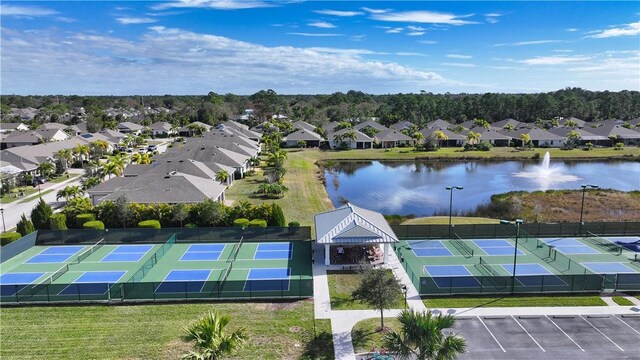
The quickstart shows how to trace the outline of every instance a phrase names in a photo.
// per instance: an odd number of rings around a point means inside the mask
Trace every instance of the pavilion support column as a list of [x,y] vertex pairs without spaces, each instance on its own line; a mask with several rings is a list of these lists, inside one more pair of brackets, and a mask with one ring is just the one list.
[[330,244],[326,244],[325,247],[325,265],[329,266],[330,264],[330,254],[331,256],[330,249]]
[[389,244],[387,243],[384,244],[383,257],[383,264],[387,264],[388,262]]

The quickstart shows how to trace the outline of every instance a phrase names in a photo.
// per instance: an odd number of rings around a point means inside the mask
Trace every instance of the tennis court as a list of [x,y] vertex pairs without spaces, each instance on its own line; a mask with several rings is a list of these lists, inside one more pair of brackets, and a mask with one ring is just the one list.
[[[490,256],[497,256],[512,255],[516,253],[514,245],[509,240],[505,239],[483,239],[479,240],[473,240],[474,243],[483,251],[485,255]],[[517,255],[524,255],[524,253],[518,249]]]
[[75,245],[33,246],[4,262],[0,274],[0,296],[3,302],[37,302],[99,300],[146,300],[208,298],[221,299],[228,298],[293,297],[298,298],[312,296],[311,247],[308,241],[243,242],[241,238],[234,242],[213,242],[181,243],[173,236],[163,243],[149,244],[105,244],[103,240],[92,244]]

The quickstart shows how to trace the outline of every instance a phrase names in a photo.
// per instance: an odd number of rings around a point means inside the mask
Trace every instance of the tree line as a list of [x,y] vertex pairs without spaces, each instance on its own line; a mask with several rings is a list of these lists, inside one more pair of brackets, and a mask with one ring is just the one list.
[[[629,120],[640,116],[640,91],[591,91],[578,88],[568,88],[552,92],[527,94],[486,93],[482,94],[435,94],[426,92],[402,94],[375,95],[353,90],[343,93],[307,95],[281,95],[272,90],[262,90],[252,95],[218,94],[212,92],[202,96],[74,96],[29,96],[5,95],[0,97],[3,117],[14,108],[34,107],[46,111],[45,115],[54,115],[82,106],[96,127],[100,127],[100,122],[107,123],[116,120],[104,115],[104,110],[110,108],[139,109],[143,114],[142,122],[165,121],[182,125],[197,121],[215,125],[241,114],[246,109],[254,109],[248,120],[250,125],[257,125],[277,114],[285,115],[294,120],[303,120],[317,125],[329,121],[338,121],[376,117],[385,125],[407,120],[421,125],[439,118],[456,123],[478,118],[493,122],[508,118],[524,122],[532,122],[559,117],[574,117],[589,121],[596,121],[614,118]],[[166,107],[170,112],[145,114],[144,109]]]

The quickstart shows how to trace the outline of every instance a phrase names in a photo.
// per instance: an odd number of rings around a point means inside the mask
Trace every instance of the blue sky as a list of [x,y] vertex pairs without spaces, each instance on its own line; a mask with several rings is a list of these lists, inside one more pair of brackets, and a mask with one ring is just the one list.
[[203,94],[208,92],[249,94],[269,87],[279,93],[328,93],[353,89],[376,94],[425,91],[434,93],[531,92],[549,91],[569,87],[580,87],[592,90],[640,90],[640,1],[612,2],[475,2],[461,1],[439,2],[356,2],[229,0],[176,0],[172,1],[113,2],[1,1],[1,94],[34,94],[124,95],[133,94]]

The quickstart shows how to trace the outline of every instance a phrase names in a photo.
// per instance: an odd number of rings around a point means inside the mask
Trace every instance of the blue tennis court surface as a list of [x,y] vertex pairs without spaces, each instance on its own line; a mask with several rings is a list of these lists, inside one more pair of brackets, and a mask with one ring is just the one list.
[[248,275],[246,282],[245,282],[243,291],[247,292],[248,291],[289,291],[289,284],[290,268],[251,268]]
[[101,259],[101,262],[137,262],[141,260],[153,247],[153,245],[119,245],[111,251],[111,252]]
[[108,290],[110,285],[116,283],[125,275],[126,271],[90,271],[82,273],[78,278],[75,279],[73,283],[64,288],[58,295],[74,295],[78,294],[83,295],[104,295]]
[[155,289],[156,293],[174,293],[197,292],[201,292],[212,271],[208,269],[191,269],[189,270],[171,270],[160,285]]
[[549,245],[555,247],[556,250],[561,252],[565,254],[598,254],[600,253],[596,250],[574,238],[558,238],[554,239],[543,239]]
[[415,240],[413,241],[407,241],[414,253],[417,257],[440,256],[451,256],[453,255],[444,244],[441,240]]
[[[475,244],[479,247],[484,251],[486,255],[493,256],[506,256],[513,255],[515,251],[513,244],[505,239],[483,239],[479,240],[473,240]],[[524,255],[523,251],[517,250],[517,255]]]
[[41,272],[30,272],[28,273],[9,273],[0,275],[0,296],[12,296],[21,289],[25,286],[33,283],[39,278],[45,274]]
[[461,265],[425,265],[424,269],[434,281],[438,287],[443,288],[455,287],[455,288],[478,287],[480,286],[479,281],[469,272],[465,266]]
[[[516,265],[516,281],[523,285],[532,287],[537,286],[551,286],[555,285],[560,286],[569,285],[565,282],[556,276],[550,271],[540,264],[534,263],[524,263]],[[511,275],[513,275],[513,264],[501,264],[500,266]]]
[[292,244],[288,242],[281,243],[259,243],[256,249],[254,256],[254,260],[282,260],[291,259],[292,248]]
[[191,244],[179,261],[217,261],[220,257],[225,248],[225,244]]
[[48,248],[26,261],[25,263],[64,263],[77,253],[84,249],[84,246],[57,246]]
[[638,273],[634,270],[623,263],[617,262],[584,262],[580,264],[593,272],[599,274],[629,273]]

